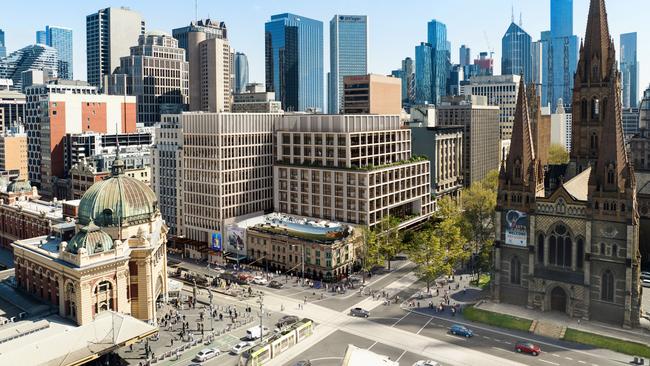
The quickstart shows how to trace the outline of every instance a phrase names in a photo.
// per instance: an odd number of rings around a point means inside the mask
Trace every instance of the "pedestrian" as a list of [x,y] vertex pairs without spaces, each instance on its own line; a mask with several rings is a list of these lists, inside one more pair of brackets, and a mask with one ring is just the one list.
[[307,304],[307,296],[305,296],[304,299],[304,304]]
[[174,339],[172,336],[171,341],[170,347],[173,347],[174,343]]
[[219,321],[223,321],[223,315],[221,312],[219,315]]
[[417,307],[420,308],[420,303],[418,300],[417,305]]

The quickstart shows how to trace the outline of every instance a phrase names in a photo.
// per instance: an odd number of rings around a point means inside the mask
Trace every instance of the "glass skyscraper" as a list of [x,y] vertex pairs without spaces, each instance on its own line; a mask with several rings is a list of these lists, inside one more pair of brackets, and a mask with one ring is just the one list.
[[[447,92],[447,83],[451,69],[450,54],[451,46],[447,39],[447,32],[446,25],[436,20],[432,20],[428,24],[427,30],[428,42],[420,45],[416,47],[416,100],[419,104],[425,102],[435,104],[439,104],[441,99]],[[427,56],[430,60],[426,60]]]
[[36,70],[43,70],[49,77],[56,78],[58,68],[57,66],[58,58],[56,49],[42,44],[28,46],[11,53],[11,54],[0,60],[0,79],[12,79],[13,83],[11,89],[21,91],[23,85],[22,72],[33,69]]
[[37,43],[43,44],[55,48],[58,54],[58,77],[62,79],[73,79],[73,51],[72,30],[68,28],[53,26],[46,26],[45,31],[37,31]]
[[1,28],[0,30],[0,58],[6,57],[5,34],[4,32]]
[[246,90],[246,86],[249,82],[249,67],[248,60],[246,54],[240,52],[236,52],[233,59],[234,67],[234,80],[233,89],[235,94],[239,94],[244,92]]
[[501,71],[501,75],[523,75],[527,85],[533,82],[532,73],[532,56],[531,49],[532,39],[529,34],[524,31],[519,24],[512,22],[502,39],[502,48]]
[[276,99],[282,102],[282,106],[285,111],[303,111],[308,110],[323,111],[324,102],[323,95],[323,23],[319,21],[289,13],[272,15],[270,22],[265,23],[265,64],[266,86],[268,92],[275,92]]
[[632,33],[620,34],[620,67],[622,79],[622,100],[623,108],[637,108],[639,99],[639,67],[637,59],[637,32]]
[[464,67],[465,66],[470,65],[472,61],[471,58],[471,49],[465,45],[462,45],[459,50],[459,64]]
[[330,22],[330,69],[328,86],[328,112],[331,114],[338,114],[343,108],[343,78],[346,76],[367,74],[368,52],[368,27],[367,16],[361,15],[334,15]]
[[574,75],[577,67],[579,42],[577,36],[573,35],[573,0],[551,0],[551,29],[549,33],[542,32],[543,52],[543,57],[549,61],[544,70],[544,78],[542,96],[542,105],[551,104],[551,110],[556,110],[557,102],[560,97],[564,102],[566,107],[571,108]]

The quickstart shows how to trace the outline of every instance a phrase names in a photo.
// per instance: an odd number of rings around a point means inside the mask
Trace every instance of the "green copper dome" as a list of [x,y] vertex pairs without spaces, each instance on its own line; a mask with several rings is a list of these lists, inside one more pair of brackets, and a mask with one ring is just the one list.
[[101,227],[122,226],[148,222],[158,210],[157,199],[152,189],[144,183],[128,176],[124,175],[124,164],[118,157],[113,164],[111,177],[96,183],[87,190],[80,201],[78,215],[78,224],[87,225],[92,222]]
[[20,178],[11,182],[7,187],[7,192],[10,193],[32,192],[32,187],[29,181]]
[[85,248],[88,254],[95,254],[113,249],[113,241],[111,237],[91,222],[88,226],[83,227],[70,241],[66,247],[66,251],[77,254],[80,248]]

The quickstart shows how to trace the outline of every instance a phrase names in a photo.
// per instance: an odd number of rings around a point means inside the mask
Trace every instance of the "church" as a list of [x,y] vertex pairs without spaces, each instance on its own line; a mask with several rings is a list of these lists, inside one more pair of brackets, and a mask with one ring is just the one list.
[[625,149],[622,124],[620,74],[617,68],[614,42],[610,36],[604,0],[591,0],[585,38],[580,48],[580,57],[575,77],[572,103],[573,125],[569,164],[544,166],[548,142],[539,139],[541,128],[536,107],[539,103],[533,92],[530,98],[524,85],[520,85],[510,151],[500,170],[495,226],[496,236],[493,259],[494,273],[491,290],[494,301],[519,305],[542,311],[559,311],[573,317],[610,323],[631,328],[639,324],[641,309],[639,222],[634,171]]

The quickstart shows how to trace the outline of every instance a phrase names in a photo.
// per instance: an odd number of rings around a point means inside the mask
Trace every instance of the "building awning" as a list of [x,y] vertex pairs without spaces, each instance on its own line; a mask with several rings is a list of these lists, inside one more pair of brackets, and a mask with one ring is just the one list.
[[226,252],[223,256],[227,259],[225,260],[235,261],[235,262],[239,260],[240,261],[244,260],[248,257],[246,255],[242,254],[241,254]]

